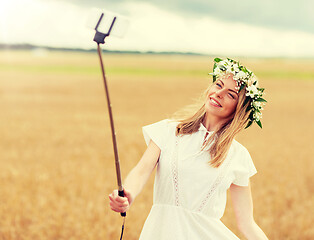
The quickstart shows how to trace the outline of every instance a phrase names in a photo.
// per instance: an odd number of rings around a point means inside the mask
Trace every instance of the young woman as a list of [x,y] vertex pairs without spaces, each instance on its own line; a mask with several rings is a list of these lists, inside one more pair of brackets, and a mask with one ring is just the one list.
[[154,203],[142,230],[140,240],[208,239],[221,240],[239,238],[226,227],[220,220],[224,213],[226,202],[226,193],[229,188],[239,230],[249,239],[267,239],[267,237],[255,222],[253,215],[253,206],[249,178],[257,172],[249,153],[246,148],[234,139],[239,132],[255,122],[262,128],[260,120],[264,100],[262,97],[264,89],[258,87],[258,81],[252,72],[237,62],[228,58],[224,60],[215,57],[213,76],[213,83],[205,92],[205,98],[199,110],[188,118],[174,121],[166,119],[150,125],[143,127],[144,138],[148,146],[141,159],[128,175],[124,183],[125,197],[119,197],[116,189],[109,195],[111,210],[118,212],[126,212],[147,181],[153,170],[157,166],[154,189]]

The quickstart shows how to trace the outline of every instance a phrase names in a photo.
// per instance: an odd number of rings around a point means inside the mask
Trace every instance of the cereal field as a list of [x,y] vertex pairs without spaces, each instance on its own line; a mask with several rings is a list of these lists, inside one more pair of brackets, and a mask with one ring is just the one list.
[[[110,211],[108,195],[116,186],[116,181],[109,120],[97,53],[0,51],[0,154],[0,240],[75,240],[118,239],[122,221],[120,215]],[[239,59],[255,73],[266,90],[265,97],[268,101],[263,117],[263,131],[255,126],[244,131],[237,138],[250,152],[258,172],[251,180],[255,220],[270,239],[298,239],[307,240],[314,239],[313,217],[314,199],[313,161],[314,77],[314,60],[284,59]],[[140,127],[171,116],[175,111],[195,101],[211,80],[207,74],[211,70],[213,58],[202,56],[116,55],[104,54],[104,58],[112,103],[123,178],[135,165],[146,148]],[[138,239],[142,227],[151,207],[152,199],[153,175],[128,212],[126,222],[125,239],[130,240]],[[240,239],[245,239],[237,229],[231,203],[229,200],[222,220]]]

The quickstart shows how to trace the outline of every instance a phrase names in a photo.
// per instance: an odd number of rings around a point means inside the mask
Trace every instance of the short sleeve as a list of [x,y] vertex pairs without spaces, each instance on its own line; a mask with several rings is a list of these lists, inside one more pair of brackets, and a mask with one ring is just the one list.
[[243,147],[242,151],[241,152],[238,157],[240,158],[238,162],[238,166],[236,167],[235,174],[235,178],[233,182],[233,184],[241,186],[248,186],[249,180],[249,178],[256,174],[258,172],[257,171],[254,164],[252,159],[247,149]]
[[161,150],[164,148],[168,133],[169,129],[168,124],[169,126],[169,120],[167,119],[165,119],[158,122],[142,127],[142,129],[145,141],[148,146],[149,143],[151,139]]

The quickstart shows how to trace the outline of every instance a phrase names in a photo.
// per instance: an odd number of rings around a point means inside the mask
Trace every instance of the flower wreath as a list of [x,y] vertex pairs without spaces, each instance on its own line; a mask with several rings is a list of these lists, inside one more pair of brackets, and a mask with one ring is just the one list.
[[256,77],[252,71],[243,66],[238,62],[229,58],[223,60],[219,58],[214,59],[213,73],[208,73],[213,75],[213,81],[214,83],[217,79],[225,74],[233,74],[233,78],[237,84],[236,90],[239,92],[244,88],[246,89],[246,97],[244,103],[244,107],[250,99],[252,100],[250,105],[247,107],[246,111],[251,111],[249,117],[249,122],[245,128],[248,128],[254,121],[258,124],[261,129],[262,125],[260,120],[262,116],[261,110],[263,110],[263,107],[267,101],[263,97],[264,88],[258,88],[258,81]]

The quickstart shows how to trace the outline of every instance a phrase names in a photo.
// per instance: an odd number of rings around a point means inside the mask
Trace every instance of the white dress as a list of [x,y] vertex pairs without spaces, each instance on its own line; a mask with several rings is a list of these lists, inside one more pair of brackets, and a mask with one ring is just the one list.
[[207,139],[213,132],[208,132],[206,128],[201,124],[198,131],[190,135],[184,135],[180,137],[175,136],[176,127],[178,123],[166,119],[143,127],[143,132],[146,144],[152,140],[161,149],[161,153],[157,167],[155,179],[154,190],[153,205],[144,225],[139,240],[192,240],[211,239],[215,240],[226,239],[240,239],[222,223],[220,219],[223,215],[226,203],[226,192],[232,183],[241,186],[247,186],[249,178],[257,172],[249,153],[245,147],[234,139],[226,158],[219,168],[214,168],[209,166],[210,154],[206,151],[200,151],[207,131],[208,133]]

